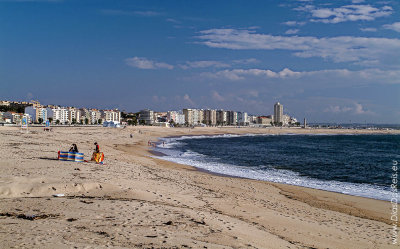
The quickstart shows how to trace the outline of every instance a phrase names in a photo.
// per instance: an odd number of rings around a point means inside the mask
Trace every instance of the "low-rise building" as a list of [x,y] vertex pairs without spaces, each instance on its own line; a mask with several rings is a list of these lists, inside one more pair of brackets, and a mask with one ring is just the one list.
[[257,119],[257,124],[261,125],[270,126],[272,125],[273,121],[273,120],[272,116],[258,116]]
[[283,116],[282,114],[282,125],[284,126],[288,126],[290,122],[291,118],[289,115],[284,114]]
[[10,101],[0,101],[0,105],[3,106],[10,106]]
[[145,109],[143,110],[141,110],[139,116],[139,124],[153,125],[154,123],[154,112],[153,110]]
[[257,118],[259,117],[254,115],[250,115],[249,114],[248,119],[249,124],[256,124],[257,122]]
[[24,115],[23,113],[9,112],[5,112],[3,115],[4,120],[6,120],[6,122],[17,124],[20,124],[22,119]]

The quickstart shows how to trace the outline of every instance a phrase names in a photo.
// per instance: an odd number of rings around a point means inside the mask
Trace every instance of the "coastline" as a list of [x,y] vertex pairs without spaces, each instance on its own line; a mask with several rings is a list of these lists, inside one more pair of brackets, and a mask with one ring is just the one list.
[[[333,211],[341,212],[363,218],[367,218],[383,222],[389,225],[393,223],[389,218],[387,218],[370,214],[370,216],[366,215],[361,209],[366,208],[356,207],[351,209],[343,208],[343,203],[329,202],[322,202],[318,200],[310,200],[310,198],[306,198],[305,195],[310,195],[314,190],[318,192],[323,191],[317,194],[326,197],[336,194],[348,196],[348,198],[344,197],[344,199],[361,198],[369,200],[373,200],[386,203],[390,203],[391,201],[369,197],[360,196],[333,191],[285,183],[279,183],[266,180],[261,180],[215,172],[186,164],[183,164],[163,159],[166,154],[155,150],[157,148],[151,147],[148,150],[150,156],[154,156],[159,159],[177,164],[178,165],[184,165],[200,172],[220,177],[236,178],[264,182],[275,186],[281,190],[283,194],[289,198],[297,200],[309,204],[309,205]],[[214,137],[227,135],[226,133],[219,134],[200,134],[194,135],[172,136],[159,137],[156,144],[160,144],[160,139],[179,138],[208,137]],[[248,133],[242,134],[238,133],[236,134],[228,134],[231,135],[243,136],[264,135],[271,135],[267,134]],[[285,133],[280,134],[281,135],[328,135],[324,133],[307,134]],[[348,133],[344,134],[328,134],[331,135],[364,135],[366,134],[355,134]],[[374,133],[369,135],[381,135],[381,133]]]
[[[380,193],[370,194],[363,194],[363,192],[354,192],[348,191],[349,186],[333,187],[326,187],[332,184],[326,181],[315,179],[314,184],[303,185],[299,184],[291,184],[287,182],[282,182],[266,179],[260,179],[260,177],[247,177],[247,176],[224,173],[213,171],[191,163],[192,159],[185,163],[174,157],[167,159],[168,155],[163,152],[159,150],[165,150],[163,147],[159,146],[166,139],[178,139],[174,141],[189,139],[208,138],[246,137],[276,135],[274,134],[266,134],[246,133],[226,134],[222,133],[220,134],[200,134],[194,135],[172,136],[168,136],[157,138],[157,142],[155,144],[159,147],[152,147],[147,151],[156,158],[162,159],[167,161],[192,167],[199,171],[219,176],[238,178],[266,181],[266,182],[300,187],[320,190],[335,193],[378,200],[386,201],[390,201],[390,193],[388,190],[378,190]],[[286,133],[282,133],[278,136],[288,136],[297,135],[312,136],[335,135],[383,135],[381,134],[341,134],[330,134],[322,133],[306,134]],[[356,189],[358,188],[365,190],[371,186],[353,183],[344,183],[349,185]],[[345,188],[347,193],[341,191],[339,190]],[[381,194],[387,195],[387,197],[380,197]],[[382,193],[382,191],[385,191],[389,193]],[[376,188],[371,191],[376,191]],[[369,188],[368,192],[372,190]]]
[[[222,177],[199,171],[192,167],[150,157],[146,141],[170,135],[197,135],[202,133],[217,134],[220,129],[173,129],[153,127],[130,127],[126,129],[94,128],[82,130],[78,128],[56,129],[49,135],[35,128],[28,134],[23,134],[17,129],[0,129],[2,152],[0,163],[2,174],[0,181],[0,196],[4,204],[0,209],[0,226],[6,231],[0,237],[6,247],[50,247],[54,245],[67,248],[73,245],[100,247],[107,245],[113,247],[178,247],[209,248],[230,247],[253,248],[301,248],[305,247],[322,248],[396,248],[390,241],[390,203],[383,201],[294,186],[226,176]],[[54,151],[67,146],[80,139],[79,149],[85,152],[90,152],[94,140],[100,143],[106,157],[105,165],[81,164],[40,159],[54,157]],[[13,214],[45,214],[53,218],[45,218],[32,221],[18,218]],[[54,198],[51,194],[64,192],[67,198]],[[226,134],[234,134],[236,128],[224,129]],[[256,133],[265,133],[267,129],[255,129]],[[280,129],[267,131],[273,133],[282,133]],[[249,132],[244,129],[239,132]],[[133,139],[128,138],[133,133]]]

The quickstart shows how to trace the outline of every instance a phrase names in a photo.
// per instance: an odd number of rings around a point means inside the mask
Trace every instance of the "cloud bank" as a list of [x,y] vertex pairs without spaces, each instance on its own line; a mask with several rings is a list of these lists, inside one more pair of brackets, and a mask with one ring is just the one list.
[[267,79],[297,79],[305,77],[311,78],[310,77],[327,79],[326,81],[334,79],[342,79],[344,83],[355,84],[358,82],[364,82],[362,83],[370,82],[382,84],[400,84],[400,70],[391,70],[369,69],[355,71],[351,71],[347,69],[333,69],[327,70],[305,71],[294,71],[285,67],[282,71],[277,72],[267,69],[241,69],[223,70],[216,72],[209,72],[200,74],[204,77],[234,81],[246,80],[252,77],[257,77]]
[[336,8],[320,8],[313,5],[305,5],[294,9],[300,11],[309,12],[313,18],[310,21],[314,22],[331,23],[335,24],[336,23],[352,21],[372,21],[380,17],[390,16],[393,12],[393,8],[389,6],[378,7],[374,7],[370,5],[361,5],[354,4],[350,5],[346,5]]
[[400,22],[395,22],[395,23],[383,25],[384,28],[386,29],[390,29],[396,31],[396,32],[400,32]]
[[400,39],[367,37],[342,36],[334,37],[324,37],[320,38],[309,36],[278,36],[266,34],[259,34],[252,30],[230,29],[211,29],[201,31],[196,38],[200,40],[197,42],[212,48],[221,48],[239,50],[247,50],[251,49],[262,50],[286,50],[293,51],[295,56],[307,58],[310,57],[318,57],[338,62],[354,62],[369,61],[373,60],[381,62],[386,58],[392,58],[400,49]]

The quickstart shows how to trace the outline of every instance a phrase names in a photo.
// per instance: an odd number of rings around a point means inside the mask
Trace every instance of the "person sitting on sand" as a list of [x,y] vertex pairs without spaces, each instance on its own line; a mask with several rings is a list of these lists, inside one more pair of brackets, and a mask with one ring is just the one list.
[[73,152],[78,153],[79,152],[76,144],[72,144],[71,149],[70,147],[69,152]]
[[94,144],[96,146],[94,150],[96,154],[97,153],[101,153],[100,152],[99,146],[96,141]]

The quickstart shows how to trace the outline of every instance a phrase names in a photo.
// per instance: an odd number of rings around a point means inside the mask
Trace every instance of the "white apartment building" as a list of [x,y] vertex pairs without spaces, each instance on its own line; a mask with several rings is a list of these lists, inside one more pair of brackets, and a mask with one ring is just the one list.
[[71,123],[72,124],[74,120],[76,124],[80,122],[81,114],[80,116],[80,111],[78,109],[71,107],[69,107],[68,110],[68,119],[69,123]]
[[90,112],[90,118],[89,120],[91,124],[97,124],[98,122],[101,118],[101,112],[99,110],[95,109],[91,109]]
[[[63,107],[59,107],[51,109],[52,113],[52,121],[53,123],[57,123],[58,120],[60,124],[65,124],[69,122],[68,115],[68,109],[67,109]],[[49,117],[50,119],[50,114]]]
[[102,113],[102,117],[105,121],[110,122],[112,122],[111,121],[115,123],[116,122],[121,122],[121,112],[117,110],[103,110]]
[[172,119],[176,124],[180,124],[181,125],[185,123],[185,115],[180,112],[176,111],[168,111],[167,114],[167,120],[169,123]]
[[202,118],[202,116],[203,112],[197,109],[194,109],[192,110],[193,114],[193,125],[197,125],[201,124]]

